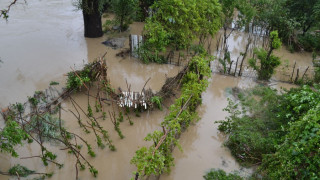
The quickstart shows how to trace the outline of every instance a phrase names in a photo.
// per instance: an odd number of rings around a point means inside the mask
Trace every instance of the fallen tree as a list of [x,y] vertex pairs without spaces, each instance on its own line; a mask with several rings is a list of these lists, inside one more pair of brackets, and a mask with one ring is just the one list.
[[[170,113],[166,116],[161,124],[163,131],[159,131],[157,130],[145,137],[145,141],[152,141],[153,145],[149,147],[143,147],[136,151],[135,155],[130,162],[135,165],[136,165],[137,169],[136,175],[136,179],[152,175],[158,176],[164,172],[170,172],[170,168],[174,165],[173,161],[172,152],[174,147],[177,146],[181,148],[178,143],[177,139],[186,128],[188,128],[191,123],[199,119],[196,110],[197,106],[201,103],[201,95],[206,89],[208,85],[208,77],[210,77],[211,73],[209,66],[209,60],[202,56],[194,56],[191,60],[186,68],[178,76],[180,80],[178,84],[181,85],[181,95],[170,108]],[[166,81],[174,83],[175,79],[176,78]],[[168,92],[165,85],[162,90]]]

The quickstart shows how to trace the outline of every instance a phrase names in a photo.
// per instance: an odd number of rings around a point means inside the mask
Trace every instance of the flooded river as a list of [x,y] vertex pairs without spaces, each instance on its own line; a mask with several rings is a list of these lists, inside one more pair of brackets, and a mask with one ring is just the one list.
[[[137,91],[141,90],[146,81],[151,78],[146,87],[156,91],[160,90],[166,78],[173,76],[182,68],[174,65],[143,64],[133,58],[123,58],[114,56],[121,50],[115,50],[102,44],[109,36],[92,39],[83,38],[83,23],[81,11],[76,11],[70,1],[60,0],[28,0],[28,5],[20,4],[13,7],[10,13],[9,21],[0,20],[0,56],[3,63],[0,63],[0,107],[3,108],[10,103],[23,102],[37,90],[44,90],[52,80],[64,83],[66,73],[71,71],[71,67],[80,67],[84,63],[90,62],[107,52],[108,76],[113,87],[126,89],[126,81],[131,85],[132,89]],[[200,179],[211,168],[221,168],[228,172],[241,169],[229,152],[223,145],[225,138],[217,129],[215,121],[224,119],[227,114],[221,110],[226,106],[231,88],[236,86],[243,88],[254,86],[255,82],[253,78],[238,78],[216,74],[213,74],[209,87],[203,95],[203,103],[198,110],[202,119],[181,135],[180,142],[184,152],[175,149],[173,153],[176,166],[172,168],[172,172],[161,176],[160,180],[187,179]],[[99,171],[98,179],[130,179],[135,168],[129,161],[140,146],[150,146],[149,142],[142,141],[144,137],[149,133],[160,128],[160,124],[167,112],[167,107],[162,111],[158,110],[142,113],[140,117],[135,117],[132,113],[133,127],[126,121],[121,124],[121,130],[126,138],[120,139],[114,130],[110,120],[101,121],[101,125],[108,130],[116,148],[117,152],[112,152],[106,148],[102,150],[98,149],[93,135],[87,135],[79,128],[76,118],[68,111],[74,109],[68,100],[62,104],[64,109],[62,117],[65,121],[65,126],[73,132],[85,136],[89,143],[93,144],[97,157],[88,159]],[[51,149],[58,153],[58,161],[65,165],[62,169],[52,166],[45,167],[39,159],[27,159],[11,158],[6,154],[0,154],[0,171],[6,171],[11,166],[18,163],[40,172],[54,172],[52,179],[75,179],[75,158],[64,151],[58,150],[62,147],[51,145]],[[233,34],[228,41],[234,58],[243,50],[247,40],[245,35]],[[286,58],[291,59],[310,65],[311,54],[291,54],[284,48],[276,53]],[[35,143],[16,148],[21,157],[37,156],[41,151]],[[130,34],[141,34],[143,27],[143,23],[133,23],[130,27],[130,32],[116,35],[126,37]],[[73,96],[76,101],[83,106],[87,106],[86,96],[80,93]],[[80,173],[80,179],[94,179],[87,170]],[[1,9],[11,1],[6,0],[0,2]],[[290,85],[277,83],[275,87],[279,88],[280,86],[291,87]],[[174,99],[168,99],[164,105],[169,106]],[[128,48],[128,38],[125,42],[125,48]],[[8,176],[0,176],[0,179],[8,179]]]

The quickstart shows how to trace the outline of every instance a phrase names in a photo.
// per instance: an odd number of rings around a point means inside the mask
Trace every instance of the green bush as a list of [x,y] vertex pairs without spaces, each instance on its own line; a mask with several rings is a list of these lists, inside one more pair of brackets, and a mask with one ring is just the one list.
[[[258,79],[263,80],[269,80],[272,76],[274,72],[274,69],[280,65],[281,63],[280,58],[272,54],[273,50],[278,49],[281,47],[281,42],[279,38],[278,37],[278,32],[273,30],[270,34],[270,46],[268,51],[262,48],[258,49],[254,49],[254,54],[257,55],[257,59],[253,58],[249,59],[249,64],[258,74]],[[260,63],[257,63],[259,59]]]
[[71,90],[75,89],[78,90],[84,85],[82,84],[88,83],[94,81],[96,76],[96,72],[92,70],[93,63],[88,63],[90,64],[86,64],[84,68],[80,71],[76,71],[76,72],[73,71],[68,73],[67,84],[67,89]]
[[124,31],[128,29],[129,26],[132,22],[136,15],[136,13],[138,9],[138,1],[136,0],[111,0],[111,5],[112,9],[115,14],[115,21],[119,24],[120,28],[120,31]]
[[289,132],[284,138],[283,143],[278,145],[277,148],[276,153],[270,155],[266,155],[263,160],[263,164],[262,168],[268,176],[272,179],[320,179],[320,155],[319,157],[320,151],[320,104],[314,108],[309,110],[305,115],[298,120],[290,124]]
[[[145,38],[143,47],[139,54],[140,59],[146,63],[151,62],[155,62],[162,63],[167,61],[161,56],[165,54],[167,49],[174,50],[184,50],[190,47],[194,41],[198,38],[203,42],[209,35],[214,36],[221,26],[221,21],[220,17],[221,13],[221,7],[217,0],[204,0],[200,1],[186,0],[179,0],[175,1],[169,0],[158,0],[151,7],[153,11],[153,15],[146,20],[143,35]],[[196,51],[200,53],[204,49],[197,49]],[[195,17],[191,19],[190,17]]]
[[319,89],[318,87],[314,87],[314,89],[306,85],[299,88],[293,89],[292,89],[286,93],[281,96],[282,99],[277,107],[277,111],[275,111],[277,114],[277,119],[281,120],[281,124],[288,124],[289,122],[293,122],[298,120],[303,116],[311,109],[317,106],[317,105],[320,101],[320,94]]
[[317,34],[306,33],[303,37],[303,35],[299,35],[298,38],[298,42],[302,47],[305,51],[307,51],[312,52],[313,50],[320,51],[320,35],[319,33]]
[[0,147],[0,152],[9,153],[14,157],[18,157],[18,155],[14,148],[15,146],[19,144],[22,145],[24,140],[27,140],[29,137],[27,133],[22,129],[21,128],[17,122],[15,122],[11,116],[7,116],[6,119],[6,125],[0,132],[0,140],[1,138]]
[[158,96],[154,96],[151,98],[151,102],[154,104],[156,104],[159,109],[162,110],[162,98]]
[[278,130],[277,121],[272,121],[274,114],[272,111],[274,104],[278,104],[278,94],[273,90],[266,87],[256,87],[253,89],[242,92],[239,95],[240,104],[236,104],[229,99],[229,105],[223,110],[230,113],[230,116],[223,121],[216,121],[220,124],[219,129],[229,135],[225,145],[230,148],[231,152],[236,158],[240,162],[244,165],[262,162],[262,154],[265,154],[274,152],[274,137],[277,135],[271,132],[274,130]]
[[205,180],[241,180],[245,179],[243,178],[237,174],[237,172],[227,174],[226,172],[220,169],[212,169],[204,176],[203,176]]
[[320,152],[320,135],[320,94],[318,85],[312,88],[305,86],[287,91],[279,95],[276,91],[266,87],[256,87],[250,90],[241,91],[238,95],[239,103],[231,101],[225,110],[231,114],[224,121],[220,121],[219,129],[229,135],[225,143],[230,149],[233,155],[243,164],[262,164],[259,169],[260,173],[266,178],[275,179],[318,179],[320,175],[318,171],[320,163],[320,159],[318,155]]

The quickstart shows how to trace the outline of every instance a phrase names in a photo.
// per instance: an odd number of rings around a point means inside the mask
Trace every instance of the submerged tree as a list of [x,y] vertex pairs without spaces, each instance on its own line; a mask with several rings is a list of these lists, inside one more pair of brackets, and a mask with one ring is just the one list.
[[[279,38],[278,37],[278,32],[273,30],[270,34],[270,42],[269,49],[268,51],[262,48],[254,50],[254,54],[257,55],[257,59],[253,58],[249,59],[249,64],[253,69],[257,71],[258,75],[258,79],[263,80],[269,80],[273,74],[276,67],[280,65],[280,58],[272,54],[273,50],[278,49],[281,47],[281,42]],[[260,63],[257,63],[258,60],[260,60]]]
[[238,5],[238,1],[232,0],[220,0],[220,2],[222,6],[222,13],[223,15],[221,21],[224,31],[224,45],[226,49],[227,41],[227,40],[231,34],[234,29],[232,29],[227,35],[227,31],[228,29],[231,25],[233,21],[235,10],[236,6]]
[[138,9],[138,1],[136,0],[112,0],[111,3],[112,9],[116,16],[116,21],[119,25],[120,27],[120,31],[124,31],[124,30],[128,29],[129,25],[133,20],[136,15],[136,13]]
[[101,37],[103,34],[102,28],[101,15],[105,6],[107,2],[107,0],[78,0],[75,4],[77,8],[82,10],[84,23],[84,36],[87,37],[92,38]]
[[169,0],[160,0],[155,2],[152,8],[154,12],[152,16],[148,18],[144,30],[144,37],[145,35],[144,47],[140,56],[144,62],[154,61],[159,62],[159,54],[163,53],[167,48],[171,48],[173,50],[178,50],[190,48],[191,44],[198,38],[201,42],[210,35],[212,36],[219,30],[221,23],[220,17],[221,13],[221,6],[217,0],[205,0],[197,2],[192,0],[179,0],[175,1]]

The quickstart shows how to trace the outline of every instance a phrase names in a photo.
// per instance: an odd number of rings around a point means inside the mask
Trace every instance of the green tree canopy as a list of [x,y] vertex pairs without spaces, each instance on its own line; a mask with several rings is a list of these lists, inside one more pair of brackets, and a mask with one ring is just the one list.
[[273,179],[320,179],[320,173],[319,171],[320,167],[320,124],[320,104],[314,108],[309,110],[301,119],[291,123],[288,134],[284,138],[283,143],[277,146],[277,152],[271,155],[267,155],[264,159],[264,168],[269,177]]
[[175,50],[184,49],[188,48],[197,38],[201,41],[210,35],[214,35],[219,29],[221,25],[221,6],[217,0],[204,0],[200,1],[192,0],[160,0],[155,2],[152,8],[154,12],[152,16],[148,18],[144,30],[144,35],[146,38],[144,45],[143,58],[146,57],[150,58],[150,54],[146,56],[147,52],[155,52],[156,57],[160,52],[164,52],[169,47]]
[[132,22],[138,10],[138,1],[136,0],[111,0],[111,3],[112,9],[116,16],[116,22],[119,23],[121,31],[126,30],[131,22]]
[[303,32],[304,35],[312,26],[319,22],[320,18],[319,14],[320,12],[320,0],[287,0],[285,4],[289,11],[288,15],[299,23],[298,26]]

